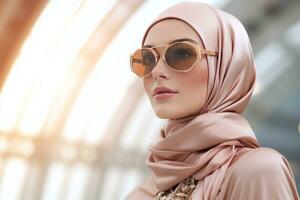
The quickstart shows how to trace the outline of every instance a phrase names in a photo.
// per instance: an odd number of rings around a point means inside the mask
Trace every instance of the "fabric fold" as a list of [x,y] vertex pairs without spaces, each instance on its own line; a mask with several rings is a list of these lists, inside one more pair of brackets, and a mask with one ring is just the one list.
[[[140,186],[135,192],[137,195],[139,192],[149,194],[144,199],[153,199],[156,194],[160,191],[164,191],[177,184],[186,178],[192,176],[197,180],[203,181],[203,186],[200,191],[205,195],[210,197],[205,199],[214,199],[218,193],[225,173],[227,169],[234,157],[240,150],[244,149],[256,148],[260,146],[250,126],[242,116],[236,113],[225,112],[223,113],[205,113],[198,116],[185,124],[185,126],[177,126],[177,123],[170,122],[166,126],[160,133],[160,137],[149,148],[150,153],[147,157],[146,164],[152,172],[152,176]],[[224,123],[230,124],[230,129],[222,131],[222,133],[211,131],[218,129],[222,130]]]

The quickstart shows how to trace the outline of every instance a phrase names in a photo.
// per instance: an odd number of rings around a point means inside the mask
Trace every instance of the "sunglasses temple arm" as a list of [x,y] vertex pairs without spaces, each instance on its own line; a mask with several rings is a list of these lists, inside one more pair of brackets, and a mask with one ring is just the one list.
[[201,50],[201,53],[213,56],[216,56],[217,54],[217,52],[214,52],[206,50]]

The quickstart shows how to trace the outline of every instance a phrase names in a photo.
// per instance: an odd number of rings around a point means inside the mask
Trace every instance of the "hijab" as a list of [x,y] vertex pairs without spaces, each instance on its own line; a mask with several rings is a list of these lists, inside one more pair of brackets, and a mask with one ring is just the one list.
[[165,191],[190,176],[198,180],[197,187],[197,200],[204,199],[216,199],[227,169],[238,154],[260,146],[248,121],[241,115],[249,101],[253,92],[256,81],[255,67],[251,45],[245,28],[237,18],[226,12],[205,3],[191,2],[183,2],[174,5],[163,11],[147,28],[142,40],[143,45],[148,32],[152,26],[166,19],[178,19],[186,23],[197,32],[206,50],[218,52],[216,56],[207,56],[208,75],[207,92],[205,104],[197,114],[177,119],[170,119],[160,130],[158,140],[149,145],[149,153],[145,162],[147,166],[151,171],[151,176],[127,195],[126,200],[152,200],[161,191]]

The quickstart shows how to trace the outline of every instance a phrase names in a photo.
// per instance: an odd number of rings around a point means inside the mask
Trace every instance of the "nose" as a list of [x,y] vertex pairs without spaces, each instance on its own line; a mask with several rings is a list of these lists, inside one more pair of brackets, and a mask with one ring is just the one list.
[[160,56],[159,57],[156,65],[152,71],[152,75],[155,80],[161,79],[165,79],[169,77],[169,70],[164,60],[162,54],[163,56],[163,52],[161,51],[156,50]]

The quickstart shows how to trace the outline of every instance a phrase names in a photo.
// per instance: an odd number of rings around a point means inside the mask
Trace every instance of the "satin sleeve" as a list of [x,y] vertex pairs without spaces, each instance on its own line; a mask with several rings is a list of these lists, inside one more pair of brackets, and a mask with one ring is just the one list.
[[287,159],[277,151],[271,148],[263,147],[250,150],[243,155],[234,163],[228,168],[216,200],[288,200],[299,200],[299,194],[296,185],[295,178]]

